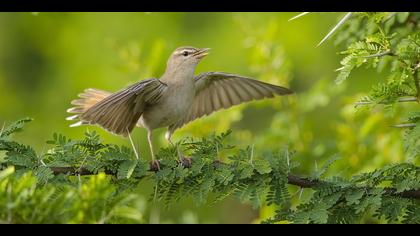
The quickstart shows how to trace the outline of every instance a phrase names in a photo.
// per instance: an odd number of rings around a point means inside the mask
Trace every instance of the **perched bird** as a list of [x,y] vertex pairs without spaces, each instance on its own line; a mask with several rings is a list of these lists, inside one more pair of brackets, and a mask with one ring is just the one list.
[[287,95],[293,93],[290,89],[256,80],[238,75],[219,72],[208,72],[195,75],[195,69],[197,65],[209,52],[209,48],[179,47],[170,55],[165,72],[159,79],[155,78],[145,79],[114,93],[96,89],[86,89],[79,97],[81,98],[71,101],[75,107],[66,110],[70,113],[78,113],[66,119],[71,120],[80,120],[71,127],[87,124],[92,125],[96,124],[115,134],[129,137],[131,142],[130,132],[137,126],[145,128],[148,134],[147,136],[153,162],[155,162],[152,140],[152,130],[162,127],[169,127],[165,135],[169,143],[173,144],[171,138],[175,130],[196,119],[221,109],[225,109],[244,102],[274,97],[276,95]]

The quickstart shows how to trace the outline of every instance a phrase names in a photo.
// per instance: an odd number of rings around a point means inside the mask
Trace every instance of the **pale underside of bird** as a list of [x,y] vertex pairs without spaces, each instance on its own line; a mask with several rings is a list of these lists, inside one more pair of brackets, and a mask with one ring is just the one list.
[[201,49],[190,47],[181,47],[174,51],[168,61],[166,71],[160,79],[154,78],[143,80],[114,93],[96,89],[87,89],[79,95],[80,99],[72,100],[73,108],[68,109],[68,113],[77,113],[67,120],[80,120],[71,127],[87,124],[98,125],[116,135],[129,136],[131,142],[130,132],[137,126],[145,128],[148,132],[148,140],[153,161],[154,155],[152,141],[152,130],[162,127],[167,127],[166,139],[172,144],[171,137],[175,130],[196,119],[222,109],[228,108],[245,102],[267,98],[271,98],[277,95],[287,95],[293,93],[290,89],[256,80],[238,75],[220,72],[210,72],[194,75],[195,67],[201,59],[208,54],[208,49]]

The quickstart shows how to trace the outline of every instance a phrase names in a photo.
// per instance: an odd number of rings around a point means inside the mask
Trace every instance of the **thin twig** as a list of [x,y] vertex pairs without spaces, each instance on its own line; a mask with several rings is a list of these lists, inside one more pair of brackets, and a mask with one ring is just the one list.
[[364,56],[361,57],[364,58],[368,58],[381,57],[388,56],[386,55],[392,56],[394,55],[392,51],[388,50],[390,51],[387,51],[375,54]]
[[[401,103],[408,102],[416,102],[418,101],[416,97],[404,97],[400,98],[396,101]],[[371,101],[358,101],[360,102],[356,102],[353,104],[357,106],[362,105],[367,105],[375,103]],[[387,104],[386,102],[382,101],[377,104]]]
[[404,97],[406,98],[401,98],[397,101],[400,102],[410,102],[417,101],[417,98],[413,97]]
[[393,125],[390,127],[399,128],[411,128],[416,126],[416,124],[414,123],[407,123],[405,124],[399,124]]

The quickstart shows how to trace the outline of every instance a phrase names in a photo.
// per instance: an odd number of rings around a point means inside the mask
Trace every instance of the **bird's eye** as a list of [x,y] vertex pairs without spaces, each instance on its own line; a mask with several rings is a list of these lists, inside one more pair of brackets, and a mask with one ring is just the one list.
[[189,52],[187,51],[185,51],[181,54],[186,57],[187,56],[189,55]]

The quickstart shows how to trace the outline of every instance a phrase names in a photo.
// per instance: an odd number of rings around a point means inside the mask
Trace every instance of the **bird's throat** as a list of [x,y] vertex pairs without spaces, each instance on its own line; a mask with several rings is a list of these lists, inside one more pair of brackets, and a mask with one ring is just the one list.
[[173,69],[168,68],[165,72],[160,79],[163,83],[170,84],[181,85],[185,83],[192,83],[194,82],[194,78],[195,68],[184,68],[181,67]]

